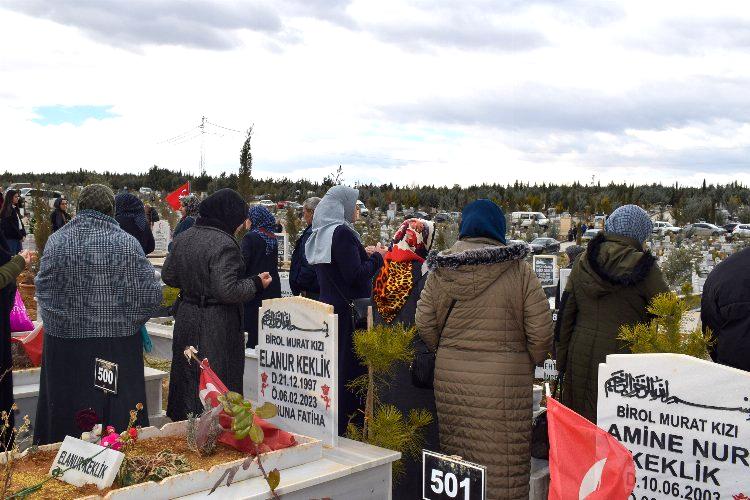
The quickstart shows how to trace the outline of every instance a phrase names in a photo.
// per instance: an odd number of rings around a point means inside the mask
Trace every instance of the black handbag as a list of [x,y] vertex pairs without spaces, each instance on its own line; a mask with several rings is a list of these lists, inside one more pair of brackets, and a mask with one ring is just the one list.
[[[414,343],[415,351],[415,355],[410,367],[412,383],[415,387],[429,389],[433,388],[436,353],[431,351],[420,337],[417,337]],[[457,301],[453,299],[449,307],[447,314],[440,331],[440,336]]]
[[368,325],[367,323],[368,309],[371,304],[371,298],[359,298],[351,300],[346,297],[335,282],[331,281],[331,283],[334,287],[339,295],[347,302],[350,310],[350,314],[353,330],[367,329]]

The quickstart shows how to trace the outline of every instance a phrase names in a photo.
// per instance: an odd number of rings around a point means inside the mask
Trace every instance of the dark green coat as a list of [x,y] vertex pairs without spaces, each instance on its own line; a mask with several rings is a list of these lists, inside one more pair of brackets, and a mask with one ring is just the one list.
[[617,337],[620,327],[646,321],[647,317],[646,307],[654,295],[669,291],[653,256],[636,240],[611,233],[600,233],[589,245],[574,267],[562,298],[556,335],[556,349],[557,365],[564,373],[562,401],[575,411],[596,423],[598,365],[604,362],[608,354],[629,353],[629,349]]

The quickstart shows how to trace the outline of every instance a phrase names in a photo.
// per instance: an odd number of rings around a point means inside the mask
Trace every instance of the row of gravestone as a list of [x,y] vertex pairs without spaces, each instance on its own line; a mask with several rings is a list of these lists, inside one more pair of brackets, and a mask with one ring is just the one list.
[[[637,355],[610,355],[599,368],[597,424],[619,440],[632,452],[636,468],[635,498],[661,499],[674,498],[697,499],[747,499],[750,494],[750,373],[679,354],[641,354]],[[277,405],[280,413],[272,421],[284,429],[319,438],[329,445],[336,446],[338,431],[336,424],[337,320],[331,306],[299,297],[265,301],[260,311],[258,379],[258,403],[271,402]],[[547,362],[537,373],[542,378],[554,376],[554,366]]]

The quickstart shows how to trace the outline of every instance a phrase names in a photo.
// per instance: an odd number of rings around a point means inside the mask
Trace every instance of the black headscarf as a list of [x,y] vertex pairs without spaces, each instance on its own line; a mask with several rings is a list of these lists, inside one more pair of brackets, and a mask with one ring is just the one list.
[[228,188],[218,190],[200,203],[199,216],[196,222],[197,226],[208,226],[217,228],[233,236],[235,231],[247,219],[247,204],[238,192]]

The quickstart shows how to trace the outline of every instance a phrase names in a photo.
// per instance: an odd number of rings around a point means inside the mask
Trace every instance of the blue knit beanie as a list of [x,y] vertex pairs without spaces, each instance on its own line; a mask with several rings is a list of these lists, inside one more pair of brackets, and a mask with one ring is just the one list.
[[623,236],[632,238],[643,244],[652,232],[653,225],[646,211],[640,207],[635,205],[630,204],[619,207],[610,215],[605,224],[605,231]]
[[460,238],[471,237],[484,237],[493,239],[501,242],[505,245],[506,222],[503,210],[490,200],[486,199],[479,199],[465,206],[462,213],[460,228]]

